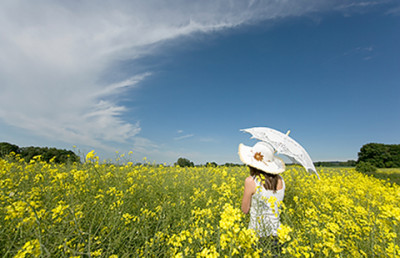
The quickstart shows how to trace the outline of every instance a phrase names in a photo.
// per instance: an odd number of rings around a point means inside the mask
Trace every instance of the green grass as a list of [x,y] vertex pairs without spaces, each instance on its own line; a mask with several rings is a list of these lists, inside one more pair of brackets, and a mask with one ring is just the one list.
[[379,168],[376,173],[371,174],[376,178],[385,180],[389,179],[391,183],[395,183],[398,185],[400,185],[400,168]]

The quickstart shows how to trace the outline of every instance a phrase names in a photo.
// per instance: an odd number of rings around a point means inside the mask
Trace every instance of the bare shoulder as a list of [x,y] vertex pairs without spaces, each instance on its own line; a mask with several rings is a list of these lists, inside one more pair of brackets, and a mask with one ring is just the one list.
[[245,180],[245,184],[250,184],[254,183],[254,180],[252,176],[248,176]]
[[245,192],[249,192],[247,193],[252,194],[255,192],[256,185],[254,180],[252,176],[250,176],[245,179]]
[[281,190],[283,187],[283,180],[282,176],[279,175],[278,180],[277,186],[277,190]]

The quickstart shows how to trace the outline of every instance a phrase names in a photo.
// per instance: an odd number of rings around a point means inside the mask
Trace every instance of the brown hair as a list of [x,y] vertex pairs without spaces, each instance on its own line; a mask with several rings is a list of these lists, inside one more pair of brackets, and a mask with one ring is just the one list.
[[250,175],[254,177],[254,176],[260,180],[266,190],[271,190],[275,193],[277,190],[279,175],[277,174],[273,174],[267,173],[263,171],[253,167],[249,166],[250,171]]

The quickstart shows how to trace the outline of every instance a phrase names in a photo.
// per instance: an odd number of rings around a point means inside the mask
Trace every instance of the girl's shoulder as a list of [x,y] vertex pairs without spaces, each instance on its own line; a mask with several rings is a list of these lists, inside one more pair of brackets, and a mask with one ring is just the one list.
[[250,188],[248,189],[252,189],[255,188],[256,184],[256,183],[253,177],[252,176],[248,176],[245,180],[245,187]]
[[245,183],[254,183],[254,177],[253,176],[249,176],[245,179]]
[[277,190],[281,190],[286,187],[285,186],[285,185],[283,177],[280,175],[279,175],[278,179]]

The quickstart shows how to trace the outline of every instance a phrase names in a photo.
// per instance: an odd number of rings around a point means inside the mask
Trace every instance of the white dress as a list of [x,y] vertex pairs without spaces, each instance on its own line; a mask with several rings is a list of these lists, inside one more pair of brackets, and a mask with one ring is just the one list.
[[266,190],[264,187],[256,177],[253,177],[256,184],[256,191],[253,195],[251,200],[250,215],[250,219],[249,228],[254,229],[259,237],[269,236],[270,235],[277,236],[277,230],[280,226],[280,220],[279,209],[278,207],[283,200],[285,191],[285,184],[283,178],[281,177],[283,185],[282,189],[276,191],[275,193],[271,190]]

